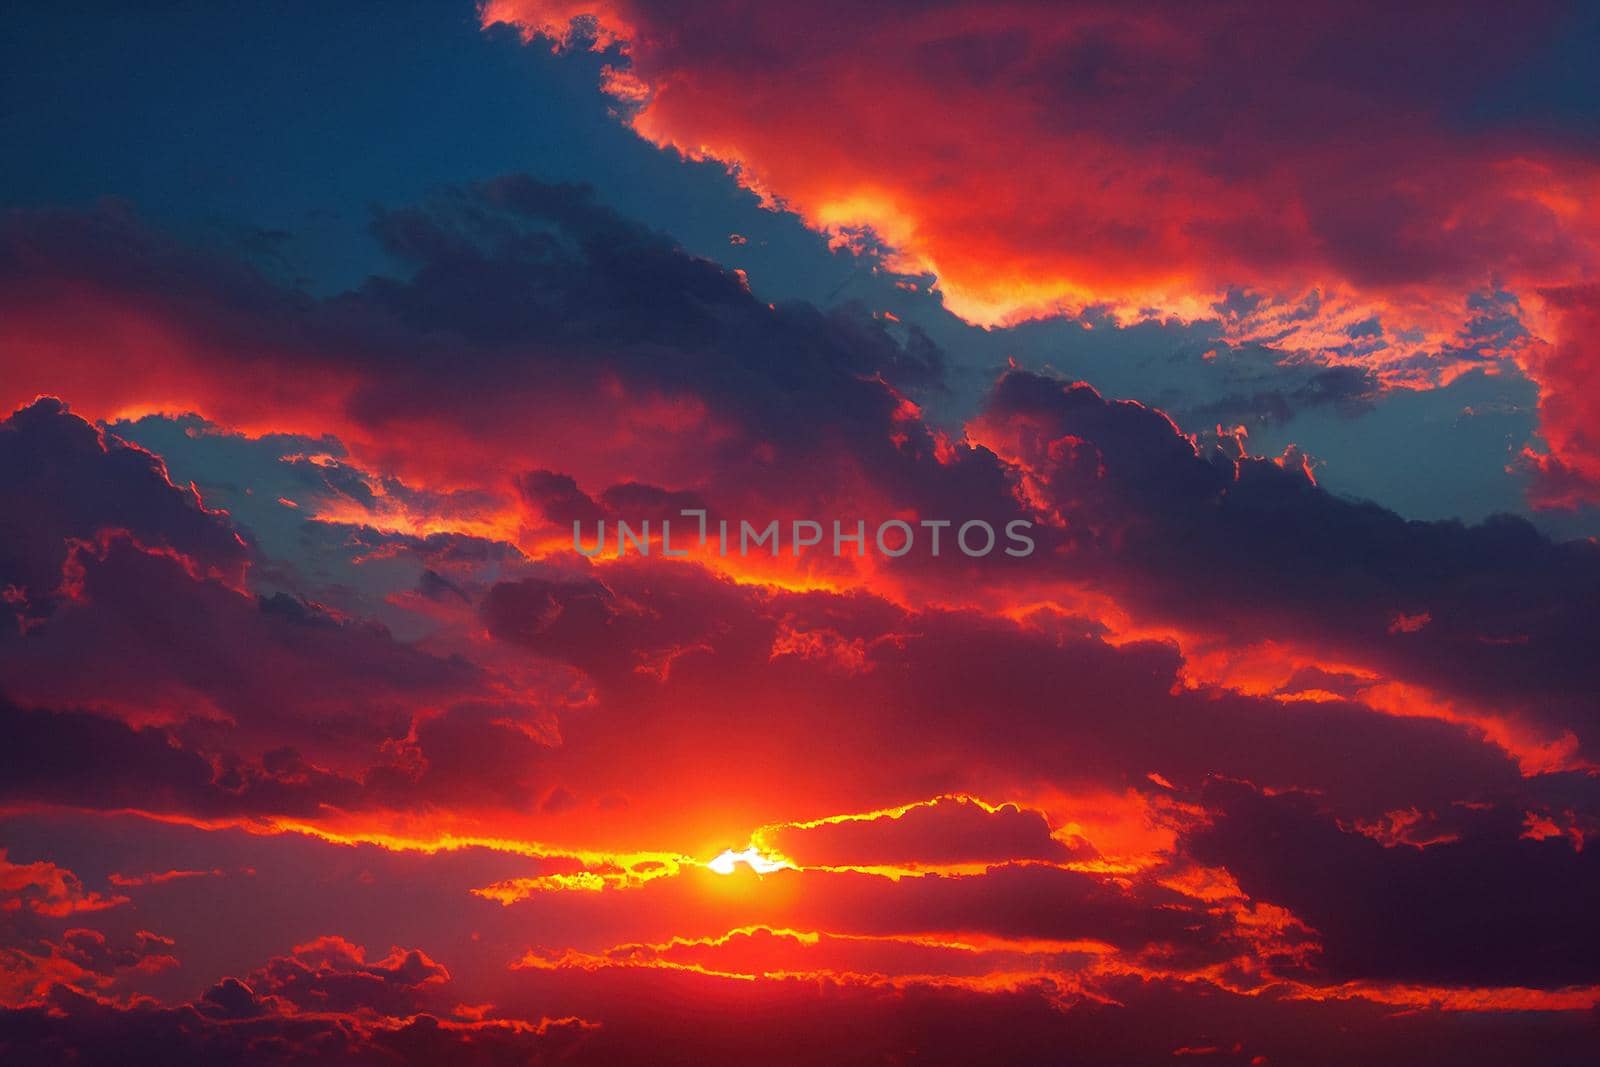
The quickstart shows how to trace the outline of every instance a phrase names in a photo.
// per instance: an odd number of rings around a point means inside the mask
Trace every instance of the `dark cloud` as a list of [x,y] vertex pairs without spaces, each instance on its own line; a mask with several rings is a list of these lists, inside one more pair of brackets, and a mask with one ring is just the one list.
[[599,504],[579,488],[571,476],[545,470],[529,471],[518,477],[516,484],[522,500],[536,516],[559,526],[568,527],[573,523],[594,524],[606,515]]
[[[560,1020],[522,1026],[494,1019],[472,1025],[422,1013],[406,1020],[304,1013],[215,1020],[191,1008],[122,1008],[62,991],[45,1007],[9,1011],[0,1017],[0,1040],[21,1063],[57,1062],[69,1053],[85,1064],[146,1065],[322,1063],[495,1065],[557,1062],[587,1065],[646,1062],[687,1065],[751,1055],[782,1067],[879,1064],[899,1059],[955,1067],[973,1062],[1168,1065],[1188,1059],[1234,1067],[1266,1062],[1338,1067],[1354,1056],[1375,1067],[1431,1062],[1496,1066],[1513,1050],[1537,1048],[1541,1063],[1581,1063],[1594,1037],[1583,1018],[1495,1014],[1466,1018],[1429,1009],[1401,1013],[1361,1002],[1322,1003],[1234,996],[1204,986],[1126,979],[1112,985],[1108,1003],[1076,998],[1045,981],[982,993],[953,984],[909,983],[905,986],[792,979],[759,984],[642,968],[614,968],[600,971],[523,972],[524,997],[564,1013]],[[725,1024],[731,1011],[739,1013],[739,1026]]]
[[[254,596],[240,588],[251,554],[224,514],[203,510],[193,493],[174,488],[158,458],[97,431],[51,401],[15,413],[0,429],[0,444],[17,462],[5,464],[7,504],[0,554],[25,582],[26,628],[0,640],[0,732],[4,732],[5,794],[12,803],[141,810],[215,818],[273,814],[309,817],[330,808],[415,807],[469,794],[494,807],[516,806],[548,791],[537,777],[540,753],[557,738],[553,721],[483,668],[457,655],[434,655],[397,640],[377,622],[347,617],[285,592]],[[462,555],[504,557],[458,538],[415,539],[418,552],[440,567]],[[466,595],[430,568],[435,595]]]
[[227,977],[191,1003],[162,1008],[147,1002],[125,1005],[60,984],[39,1003],[0,1011],[0,1048],[12,1062],[211,1067],[219,1063],[250,1065],[305,1063],[362,1065],[447,1063],[499,1067],[544,1062],[577,1049],[590,1027],[578,1019],[533,1022],[468,1020],[413,1009],[429,984],[447,985],[449,974],[415,949],[369,965],[358,948],[333,937],[304,946],[244,979]]
[[176,552],[203,571],[238,583],[252,554],[225,514],[207,510],[193,491],[173,485],[160,458],[100,431],[51,398],[42,398],[0,421],[0,590],[6,591],[6,609],[23,629],[48,616],[57,603],[71,541],[94,542],[103,530],[124,531],[142,545]]
[[1354,700],[1291,703],[1180,683],[1181,655],[1172,645],[1152,641],[1112,644],[1091,629],[1039,618],[1024,624],[971,612],[909,611],[864,594],[786,593],[733,584],[686,564],[627,560],[603,567],[602,576],[528,579],[496,585],[483,600],[483,621],[500,641],[584,671],[595,682],[597,705],[562,722],[563,744],[552,771],[606,781],[630,793],[667,791],[676,806],[695,801],[695,781],[641,780],[620,768],[667,759],[691,766],[714,761],[723,795],[778,798],[790,777],[804,777],[820,816],[831,802],[878,807],[957,788],[978,793],[1042,782],[1149,789],[1151,771],[1185,787],[1198,787],[1208,774],[1228,773],[1277,788],[1314,787],[1368,817],[1427,799],[1440,805],[1518,780],[1517,767],[1506,755],[1458,724],[1380,714]]
[[1600,932],[1591,902],[1600,890],[1600,855],[1561,837],[1537,841],[1524,836],[1524,814],[1519,808],[1502,806],[1452,815],[1459,835],[1425,847],[1385,843],[1341,826],[1305,794],[1266,795],[1248,786],[1217,782],[1206,788],[1205,803],[1214,811],[1211,825],[1188,836],[1186,849],[1200,861],[1226,867],[1250,896],[1287,907],[1316,930],[1322,947],[1321,962],[1334,980],[1361,979],[1439,985],[1557,987],[1596,983]]
[[[170,408],[175,393],[210,414],[241,423],[269,416],[289,425],[341,430],[365,450],[424,467],[520,458],[525,469],[564,455],[630,450],[646,424],[661,438],[685,437],[670,447],[659,439],[654,448],[669,458],[677,448],[736,467],[787,465],[817,451],[819,434],[839,448],[865,445],[849,427],[883,425],[899,403],[893,389],[937,384],[942,356],[916,329],[898,338],[859,307],[823,312],[803,304],[771,306],[754,298],[740,277],[598,204],[589,190],[513,176],[441,194],[424,206],[382,213],[374,230],[390,253],[414,269],[405,279],[376,278],[357,290],[319,301],[170,241],[120,211],[12,213],[0,238],[0,291],[30,310],[17,320],[19,389],[38,374],[40,346],[69,349],[54,378],[106,412],[140,402]],[[75,316],[87,332],[130,308],[177,331],[184,342],[147,353],[152,372],[135,379],[100,361],[94,346],[61,337],[63,316]],[[441,434],[490,448],[452,456],[439,447]],[[529,438],[528,421],[541,418],[567,445]],[[257,381],[271,353],[271,366],[321,374],[278,373],[270,388]],[[762,464],[752,450],[758,440],[777,448]],[[707,446],[706,430],[717,428],[727,440]],[[405,424],[411,430],[392,438],[383,431]],[[604,409],[619,415],[608,427]]]
[[[148,378],[105,372],[102,352],[84,344],[62,372],[100,410],[189,403],[226,420],[338,430],[351,452],[275,457],[276,476],[321,501],[442,521],[520,505],[530,523],[674,515],[680,507],[1039,520],[1041,552],[1009,571],[911,560],[841,577],[900,597],[743,584],[688,562],[531,560],[488,538],[309,522],[303,544],[379,567],[405,557],[405,581],[366,587],[444,619],[424,643],[296,594],[291,566],[271,591],[247,592],[246,551],[228,522],[171,485],[158,464],[44,402],[8,422],[29,472],[4,491],[45,518],[2,531],[27,625],[0,641],[0,796],[6,803],[235,821],[270,816],[451,834],[474,819],[508,833],[603,826],[612,840],[690,848],[766,825],[802,865],[985,864],[983,873],[779,872],[742,895],[697,864],[646,882],[617,858],[569,856],[483,877],[456,940],[498,899],[554,950],[522,976],[557,1011],[602,1023],[517,1024],[440,999],[457,984],[429,947],[371,960],[342,938],[310,944],[165,1007],[98,999],[92,982],[6,1016],[0,1038],[25,1059],[105,1058],[114,1044],[127,1062],[538,1058],[581,1034],[599,1062],[748,1057],[753,1033],[772,1041],[774,1062],[1047,1060],[1066,1050],[1088,1062],[1168,1062],[1182,1048],[1246,1062],[1416,1062],[1420,1047],[1489,1058],[1497,1040],[1577,1047],[1568,1019],[1491,1017],[1472,1040],[1460,1019],[1428,1010],[1390,1028],[1370,1004],[1302,1005],[1271,983],[1315,977],[1552,987],[1591,979],[1586,921],[1593,794],[1578,779],[1523,780],[1513,759],[1468,723],[1382,714],[1365,703],[1367,674],[1417,683],[1592,744],[1594,544],[1556,545],[1519,521],[1418,524],[1317,488],[1301,454],[1255,459],[1235,437],[1200,449],[1159,411],[1021,372],[1004,376],[969,441],[952,441],[924,421],[911,397],[938,390],[943,358],[925,337],[863,311],[762,303],[734,274],[601,207],[586,190],[508,177],[379,215],[375,233],[409,271],[318,300],[168,243],[118,211],[12,217],[0,266],[6,312],[59,322],[156,322],[129,342]],[[747,920],[862,940],[942,934],[1107,944],[1122,962],[1249,985],[1256,997],[1118,978],[1079,998],[1075,971],[988,994],[923,982],[727,988],[560,965],[562,943],[722,933]],[[890,807],[956,790],[995,800],[1082,792],[1116,798],[1130,819],[1213,820],[1173,854],[1152,846],[1115,876],[1096,869],[1091,845],[1056,837],[1041,810],[946,799],[892,816],[798,828],[781,820]],[[1192,678],[1182,649],[1043,606],[1073,582],[1108,594],[1133,617],[1236,646],[1281,640],[1327,661],[1254,696]],[[1224,905],[1177,888],[1200,860],[1317,930],[1319,974]],[[1284,406],[1362,404],[1370,379],[1329,371]],[[60,893],[30,888],[19,909],[86,907],[94,892],[62,880]],[[124,950],[88,935],[53,943],[100,967]],[[958,59],[977,78],[1016,43],[1002,39]],[[1395,888],[1444,901],[1434,914],[1388,901]],[[1217,774],[1248,781],[1233,795],[1199,789]],[[18,365],[45,366],[50,347],[26,347]],[[1427,834],[1388,832],[1414,809]],[[450,899],[421,889],[412,898],[445,912]],[[502,948],[511,919],[482,925]],[[939,607],[980,599],[1005,613]]]
[[[440,1008],[438,992],[451,981],[448,970],[419,950],[396,950],[383,959],[369,962],[364,949],[338,936],[326,936],[298,946],[287,956],[276,958],[243,979],[256,1007],[268,998],[276,998],[300,1010],[346,1013],[366,1009],[390,1016],[412,1015],[430,1005]],[[230,990],[211,1000],[235,1014],[246,1007],[238,990]]]
[[[1535,718],[1549,731],[1572,729],[1588,747],[1596,742],[1593,702],[1586,696],[1600,681],[1590,649],[1599,635],[1586,605],[1600,595],[1600,547],[1589,541],[1554,543],[1522,519],[1501,515],[1480,524],[1410,521],[1373,504],[1339,498],[1319,488],[1295,456],[1288,462],[1242,456],[1219,447],[1200,449],[1159,412],[1131,402],[1107,401],[1090,387],[1014,372],[998,383],[977,436],[1036,478],[1046,505],[1067,528],[1079,569],[1113,583],[1123,596],[1172,620],[1307,644],[1471,702]],[[1428,621],[1409,630],[1393,626],[1401,614]]]
[[131,810],[204,819],[248,819],[270,816],[317,818],[335,811],[390,810],[513,811],[530,807],[548,790],[550,750],[559,740],[552,721],[529,717],[525,706],[463,703],[418,723],[411,738],[347,752],[336,767],[314,761],[289,744],[257,754],[241,753],[230,734],[208,737],[202,732],[127,724],[113,717],[81,711],[25,708],[0,698],[0,771],[0,800],[20,806],[44,804],[103,811]]
[[762,841],[804,866],[940,865],[1013,860],[1044,860],[1060,862],[1093,856],[1093,849],[1083,843],[1057,838],[1042,813],[1005,804],[991,811],[968,798],[944,798],[908,809],[837,821],[776,827],[762,833]]
[[[1465,1016],[1431,1009],[1403,1010],[1357,1001],[1301,1001],[1273,995],[1240,997],[1206,984],[1120,978],[1101,987],[1107,998],[1081,997],[1047,979],[981,993],[954,983],[850,983],[806,977],[755,983],[648,968],[619,966],[590,972],[572,968],[520,971],[527,988],[521,999],[601,1020],[577,1061],[698,1064],[709,1058],[737,1059],[757,1047],[764,1062],[801,1067],[819,1062],[868,1065],[900,1060],[957,1067],[969,1064],[1173,1065],[1194,1062],[1243,1067],[1265,1063],[1336,1067],[1355,1061],[1375,1065],[1435,1062],[1488,1067],[1532,1048],[1538,1063],[1581,1062],[1594,1042],[1593,1023],[1580,1013],[1557,1015],[1499,1013]],[[729,1012],[739,1015],[739,1027],[723,1025]],[[630,1006],[627,1011],[607,1011],[620,1002]]]
[[[146,552],[119,535],[73,555],[76,572],[73,598],[26,636],[0,647],[0,679],[14,698],[42,705],[87,705],[126,715],[190,720],[186,728],[202,736],[225,730],[241,744],[261,749],[296,743],[328,750],[338,743],[356,741],[370,745],[407,734],[413,714],[467,698],[494,692],[484,671],[461,660],[432,656],[396,641],[380,624],[338,617],[288,594],[256,597],[194,575],[165,554]],[[95,662],[93,672],[73,669],[88,656]]]
[[1300,384],[1270,388],[1247,394],[1230,394],[1199,404],[1184,404],[1184,414],[1197,420],[1214,420],[1230,424],[1240,422],[1250,425],[1288,422],[1300,412],[1321,407],[1330,407],[1343,417],[1352,418],[1371,409],[1383,389],[1377,377],[1370,369],[1352,366],[1336,366],[1315,370]]
[[155,727],[137,728],[108,717],[82,712],[25,709],[0,699],[0,765],[4,771],[0,795],[12,805],[48,804],[104,810],[132,809],[209,818],[263,814],[314,816],[327,804],[350,804],[360,792],[356,782],[310,767],[285,750],[271,753],[258,764],[224,752],[210,756],[179,745],[169,731]]

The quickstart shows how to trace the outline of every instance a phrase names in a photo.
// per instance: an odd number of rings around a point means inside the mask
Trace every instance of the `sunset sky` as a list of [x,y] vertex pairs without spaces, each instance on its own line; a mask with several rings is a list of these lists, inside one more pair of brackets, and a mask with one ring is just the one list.
[[[405,3],[13,5],[0,21],[0,1063],[478,1065],[1572,1067],[1600,1062],[1600,51],[1600,10],[1581,4],[421,1]],[[719,551],[718,522],[780,530],[779,550]],[[968,552],[967,526],[997,533],[993,551]],[[813,522],[822,543],[794,552],[795,524]],[[618,523],[649,534],[619,554]]]

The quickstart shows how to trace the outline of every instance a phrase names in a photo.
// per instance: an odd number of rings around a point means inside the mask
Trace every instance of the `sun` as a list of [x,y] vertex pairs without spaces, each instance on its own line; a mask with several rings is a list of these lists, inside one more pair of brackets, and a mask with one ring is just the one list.
[[794,864],[781,857],[765,855],[756,846],[751,845],[739,851],[725,850],[707,863],[706,867],[715,873],[722,875],[733,875],[739,864],[743,864],[757,874],[766,874],[785,869],[794,869]]

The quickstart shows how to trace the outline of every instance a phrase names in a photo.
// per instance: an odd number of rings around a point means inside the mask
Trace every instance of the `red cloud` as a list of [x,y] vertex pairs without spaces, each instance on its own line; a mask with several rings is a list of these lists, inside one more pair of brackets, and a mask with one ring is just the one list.
[[1589,260],[1595,217],[1560,194],[1594,187],[1594,167],[1536,142],[1450,132],[1445,117],[1551,36],[1548,14],[1485,8],[1468,21],[1369,5],[1316,12],[1247,5],[963,5],[907,18],[893,8],[729,6],[624,0],[583,5],[496,0],[483,15],[571,41],[567,21],[578,7],[599,17],[599,45],[621,39],[628,78],[610,85],[649,89],[632,125],[656,143],[740,164],[740,176],[824,226],[872,225],[912,262],[933,266],[960,308],[1006,313],[1036,300],[1197,303],[1233,284],[1340,285],[1377,293],[1480,285],[1490,271],[1550,278]]
[[129,903],[126,896],[104,896],[98,892],[86,891],[80,879],[71,871],[43,861],[19,865],[9,862],[5,848],[0,848],[0,913],[17,913],[26,912],[60,918],[80,912],[98,911]]
[[[1357,354],[1393,380],[1444,381],[1454,372],[1437,353],[1465,330],[1469,293],[1505,286],[1525,301],[1529,324],[1557,345],[1579,341],[1556,296],[1548,315],[1541,292],[1588,278],[1600,260],[1600,162],[1556,138],[1468,121],[1473,107],[1560,33],[1557,6],[1472,5],[1471,14],[1379,5],[969,4],[904,13],[894,5],[737,5],[616,0],[578,5],[540,0],[494,0],[483,7],[483,22],[508,21],[554,40],[620,50],[606,82],[637,132],[659,146],[728,163],[742,182],[849,244],[867,229],[892,246],[891,268],[935,274],[948,306],[966,319],[989,322],[1056,309],[1106,305],[1124,317],[1222,318],[1230,336],[1313,353],[1345,348],[1377,318],[1383,343]],[[1537,368],[1549,408],[1581,394],[1595,363],[1589,355]],[[1558,427],[1550,442],[1562,461],[1589,469],[1582,497],[1593,500],[1599,450]],[[572,28],[568,20],[580,10],[599,20]]]
[[1548,453],[1528,452],[1524,458],[1534,475],[1533,499],[1536,505],[1552,508],[1571,508],[1600,498],[1600,391],[1594,387],[1600,364],[1600,286],[1588,285],[1549,289],[1542,294],[1554,320],[1553,342],[1533,347],[1530,354],[1530,371],[1541,384],[1540,407],[1540,430],[1549,447]]

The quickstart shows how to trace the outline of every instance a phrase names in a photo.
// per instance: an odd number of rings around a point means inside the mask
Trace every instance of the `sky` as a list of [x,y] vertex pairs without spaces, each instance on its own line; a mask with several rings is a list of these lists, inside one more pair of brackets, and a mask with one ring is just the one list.
[[22,1064],[862,1064],[1571,1065],[1600,1054],[1600,613],[1600,214],[1600,90],[1589,67],[1600,21],[1587,5],[561,2],[36,6],[0,18],[0,1061]]

